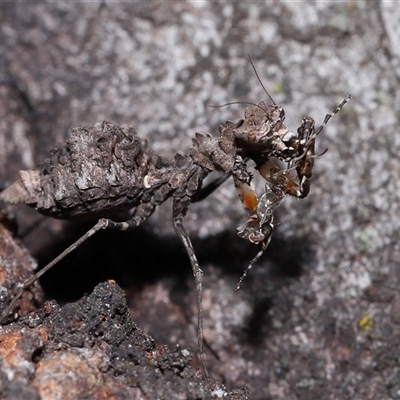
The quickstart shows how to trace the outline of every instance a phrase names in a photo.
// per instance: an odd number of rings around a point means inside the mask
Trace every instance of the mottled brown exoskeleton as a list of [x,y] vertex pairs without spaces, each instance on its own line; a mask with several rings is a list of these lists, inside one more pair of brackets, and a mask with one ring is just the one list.
[[[252,186],[234,179],[236,188],[249,215],[248,221],[242,226],[238,228],[238,235],[256,244],[262,243],[262,248],[246,269],[239,280],[236,290],[240,289],[241,284],[251,268],[260,258],[269,244],[274,227],[273,221],[274,217],[273,212],[287,194],[301,199],[306,197],[310,190],[310,182],[315,156],[315,142],[316,138],[324,128],[333,115],[340,111],[351,98],[350,94],[331,113],[327,114],[321,126],[316,131],[314,118],[305,117],[296,134],[288,130],[284,124],[285,114],[283,108],[275,104],[268,106],[261,102],[247,114],[243,125],[237,128],[236,136],[253,138],[252,143],[257,143],[259,152],[248,147],[246,155],[254,161],[259,172],[266,180],[265,190],[259,200]],[[265,114],[264,107],[269,108],[270,126],[266,126],[266,135],[273,138],[268,149],[263,150],[262,141],[263,135],[260,131],[254,134],[254,127],[262,128]]]
[[[152,154],[145,140],[140,138],[132,128],[116,126],[106,121],[89,127],[73,128],[65,145],[60,149],[55,149],[39,170],[20,171],[20,179],[2,192],[0,198],[10,203],[25,203],[41,213],[55,218],[80,220],[92,218],[99,219],[95,226],[46,266],[23,284],[17,295],[3,311],[1,318],[2,323],[13,309],[24,290],[68,254],[101,229],[129,230],[138,226],[152,214],[156,207],[172,196],[173,202],[172,216],[174,228],[187,251],[196,281],[198,317],[198,350],[205,370],[206,365],[203,351],[202,272],[190,240],[183,225],[183,220],[190,204],[201,200],[219,186],[227,177],[232,176],[248,215],[248,221],[237,230],[240,236],[256,244],[261,243],[263,248],[250,263],[239,282],[238,290],[250,267],[261,257],[270,240],[273,229],[273,211],[287,194],[301,198],[307,196],[315,155],[314,146],[316,138],[333,114],[337,113],[350,98],[340,104],[332,113],[327,115],[322,126],[316,131],[313,118],[306,117],[296,133],[290,132],[284,123],[284,109],[276,104],[268,105],[262,102],[245,112],[245,118],[235,123],[230,121],[219,128],[219,137],[214,137],[208,133],[196,133],[189,155],[177,154],[171,161]],[[265,191],[259,200],[254,190],[253,175],[247,170],[247,159],[253,160],[260,173],[267,181]],[[132,210],[130,219],[125,222],[115,222],[107,218],[117,210]],[[202,188],[204,179],[212,171],[222,172],[225,176]],[[275,164],[273,160],[278,160],[282,165]]]

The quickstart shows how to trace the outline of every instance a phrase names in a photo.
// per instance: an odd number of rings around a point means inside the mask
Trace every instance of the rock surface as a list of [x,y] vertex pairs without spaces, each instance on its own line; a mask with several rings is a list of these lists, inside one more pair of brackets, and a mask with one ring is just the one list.
[[[310,195],[304,200],[286,199],[278,211],[279,224],[267,253],[253,270],[238,294],[233,292],[237,279],[257,250],[236,237],[235,230],[245,219],[232,184],[228,182],[209,198],[191,208],[185,222],[204,270],[205,336],[208,344],[207,357],[211,376],[233,390],[248,386],[252,399],[399,399],[400,298],[397,286],[400,275],[399,216],[400,170],[398,166],[399,141],[400,12],[396,2],[284,2],[252,3],[241,2],[105,3],[10,3],[0,6],[0,187],[4,188],[18,177],[19,169],[33,169],[49,155],[49,150],[66,140],[70,126],[84,126],[105,119],[120,125],[131,124],[150,144],[155,152],[168,157],[179,151],[185,153],[196,130],[216,134],[220,122],[242,118],[245,104],[210,109],[206,105],[240,101],[257,102],[267,99],[248,62],[247,54],[251,55],[259,74],[276,103],[284,105],[287,124],[295,130],[305,114],[320,121],[350,92],[354,99],[330,123],[317,142],[320,153],[328,146],[329,152],[316,159]],[[126,291],[131,314],[139,326],[159,343],[195,347],[196,312],[193,280],[186,255],[174,233],[170,222],[171,208],[167,202],[147,224],[131,234],[119,232],[100,232],[41,281],[48,298],[60,302],[76,300],[107,279],[115,279]],[[46,219],[25,207],[14,207],[19,237],[42,266],[91,226]],[[14,336],[15,347],[27,347],[31,353],[20,353],[22,370],[2,370],[1,382],[26,390],[26,399],[38,396],[40,385],[48,385],[39,375],[47,369],[42,352],[45,321],[63,311],[53,305],[47,318],[39,311],[40,324],[32,328],[23,321],[2,330]],[[78,382],[84,394],[98,387],[97,398],[101,398],[104,380],[94,381],[108,353],[96,354],[95,349],[77,348],[68,344],[64,364],[86,372],[87,380]],[[131,398],[134,385],[124,372],[120,392],[113,392],[114,398]],[[93,362],[81,364],[78,351],[87,351]],[[51,346],[46,352],[48,363],[54,362]],[[41,303],[39,291],[35,296],[34,308]],[[25,297],[23,310],[31,311]],[[31,384],[21,386],[19,376]],[[61,374],[64,363],[56,362]]]

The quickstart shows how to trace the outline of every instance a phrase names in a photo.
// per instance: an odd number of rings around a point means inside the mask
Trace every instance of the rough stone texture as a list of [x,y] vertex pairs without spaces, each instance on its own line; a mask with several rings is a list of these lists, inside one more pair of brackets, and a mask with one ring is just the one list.
[[[65,140],[69,127],[87,125],[103,119],[133,125],[140,135],[147,137],[154,151],[165,156],[187,151],[195,131],[217,132],[217,126],[226,119],[238,119],[244,114],[244,104],[214,109],[206,105],[238,101],[258,102],[266,99],[246,56],[250,53],[264,83],[278,104],[284,105],[289,126],[297,129],[304,114],[321,121],[350,91],[354,99],[335,117],[318,141],[319,150],[330,149],[323,157],[316,159],[310,196],[302,202],[286,199],[278,214],[280,222],[269,249],[236,295],[231,290],[256,249],[236,238],[235,229],[244,218],[232,184],[227,183],[206,201],[192,207],[185,221],[205,272],[205,335],[209,346],[207,354],[211,376],[222,381],[231,389],[247,385],[253,399],[388,399],[400,397],[399,349],[400,298],[397,287],[400,276],[399,224],[399,146],[400,10],[396,3],[359,1],[342,3],[305,1],[256,3],[235,2],[121,3],[8,3],[0,6],[0,184],[3,188],[18,177],[18,169],[32,169],[47,157],[49,149]],[[64,300],[76,299],[105,279],[112,278],[126,288],[131,312],[140,327],[154,337],[157,343],[195,345],[195,300],[189,263],[170,225],[171,206],[166,203],[147,225],[130,234],[115,232],[99,234],[56,269],[42,281],[49,297]],[[42,266],[90,226],[70,225],[41,217],[26,208],[15,208],[20,236]],[[68,362],[78,365],[76,354],[71,350]],[[122,392],[117,398],[130,397]]]
[[177,399],[220,398],[242,399],[247,397],[247,389],[228,392],[222,384],[205,378],[194,369],[186,366],[192,357],[192,351],[180,347],[171,352],[164,346],[157,346],[152,338],[138,328],[130,315],[126,304],[124,291],[111,281],[97,286],[92,294],[74,303],[68,304],[61,308],[54,301],[46,303],[42,311],[1,329],[0,340],[1,371],[6,375],[0,384],[1,399],[34,398],[67,400],[84,399],[118,399],[122,398],[139,399],[173,398]]
[[[0,201],[0,295],[0,302],[5,305],[19,290],[19,284],[25,281],[32,276],[34,270],[37,266],[35,260],[31,257],[26,249],[21,246],[21,243],[13,237],[12,230],[16,228],[14,218],[7,210],[7,206]],[[43,293],[37,281],[21,297],[18,302],[18,315],[23,316],[27,315],[43,302]]]

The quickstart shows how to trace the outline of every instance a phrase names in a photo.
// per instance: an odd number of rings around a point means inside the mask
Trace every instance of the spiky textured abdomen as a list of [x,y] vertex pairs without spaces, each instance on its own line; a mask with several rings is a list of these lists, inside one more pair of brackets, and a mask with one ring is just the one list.
[[0,194],[0,198],[10,203],[26,203],[42,213],[57,218],[79,219],[83,217],[88,218],[100,215],[107,215],[108,210],[129,209],[137,204],[143,191],[143,179],[147,172],[152,159],[145,140],[139,138],[133,129],[119,127],[107,122],[103,122],[90,127],[72,129],[71,134],[64,147],[51,151],[51,158],[44,162],[40,171],[20,171],[21,180],[17,181]]

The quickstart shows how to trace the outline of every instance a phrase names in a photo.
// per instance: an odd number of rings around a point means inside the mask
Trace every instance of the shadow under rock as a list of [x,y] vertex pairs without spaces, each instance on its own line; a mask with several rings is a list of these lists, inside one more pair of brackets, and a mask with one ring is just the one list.
[[[173,234],[158,236],[151,232],[151,225],[140,227],[131,232],[109,231],[100,231],[61,261],[41,278],[41,283],[48,297],[61,301],[72,301],[91,291],[98,283],[112,278],[123,287],[135,287],[139,290],[145,286],[167,277],[173,277],[175,281],[174,287],[182,293],[188,290],[188,286],[193,278],[192,271],[187,254],[179,238]],[[192,238],[193,244],[201,267],[211,264],[221,269],[225,275],[239,277],[260,248],[243,241],[232,231],[224,231],[218,235],[203,239]],[[260,261],[269,261],[270,268],[260,268],[260,263],[256,264],[247,278],[250,282],[245,287],[252,287],[251,281],[255,279],[286,278],[299,277],[302,273],[303,265],[312,258],[311,245],[303,238],[295,238],[290,240],[274,235],[270,245]],[[40,266],[44,266],[53,259],[94,225],[92,221],[91,223],[72,223],[68,225],[61,238],[46,246],[39,253],[34,255],[38,260]]]
[[[238,237],[235,232],[225,231],[218,235],[202,240],[192,240],[201,266],[208,263],[217,265],[223,270],[225,274],[237,276],[239,278],[249,263],[256,255],[260,248]],[[260,271],[259,266],[267,260],[270,265],[267,271],[263,271],[269,276],[277,278],[297,278],[301,276],[305,265],[311,263],[314,258],[314,253],[312,241],[307,238],[301,237],[286,238],[274,232],[271,242],[259,262],[255,264],[246,279],[252,280],[252,276],[256,271]]]
[[[161,237],[155,235],[146,228],[138,227],[133,232],[108,231],[100,231],[61,261],[41,278],[41,283],[48,297],[60,301],[75,301],[85,293],[91,292],[98,283],[112,278],[122,287],[132,286],[140,289],[146,285],[157,281],[167,276],[179,277],[181,289],[185,289],[186,278],[191,274],[191,269],[187,267],[188,259],[179,239],[171,236]],[[53,259],[94,225],[92,222],[83,224],[71,224],[63,234],[63,239],[52,244],[36,255],[40,266],[44,266]]]
[[[256,347],[262,344],[267,339],[272,328],[272,317],[270,311],[275,308],[285,319],[284,315],[290,316],[290,310],[292,306],[291,296],[284,295],[280,292],[284,286],[288,286],[293,280],[302,276],[308,266],[312,265],[315,254],[312,241],[308,238],[300,237],[286,238],[275,232],[270,244],[260,261],[254,265],[243,283],[241,290],[246,293],[247,300],[251,303],[252,311],[245,324],[237,333],[244,342]],[[250,261],[256,254],[259,248],[244,241],[232,233],[224,232],[208,240],[207,251],[198,252],[201,264],[214,263],[223,269],[225,275],[234,276],[237,282]],[[286,304],[281,304],[282,300]]]

